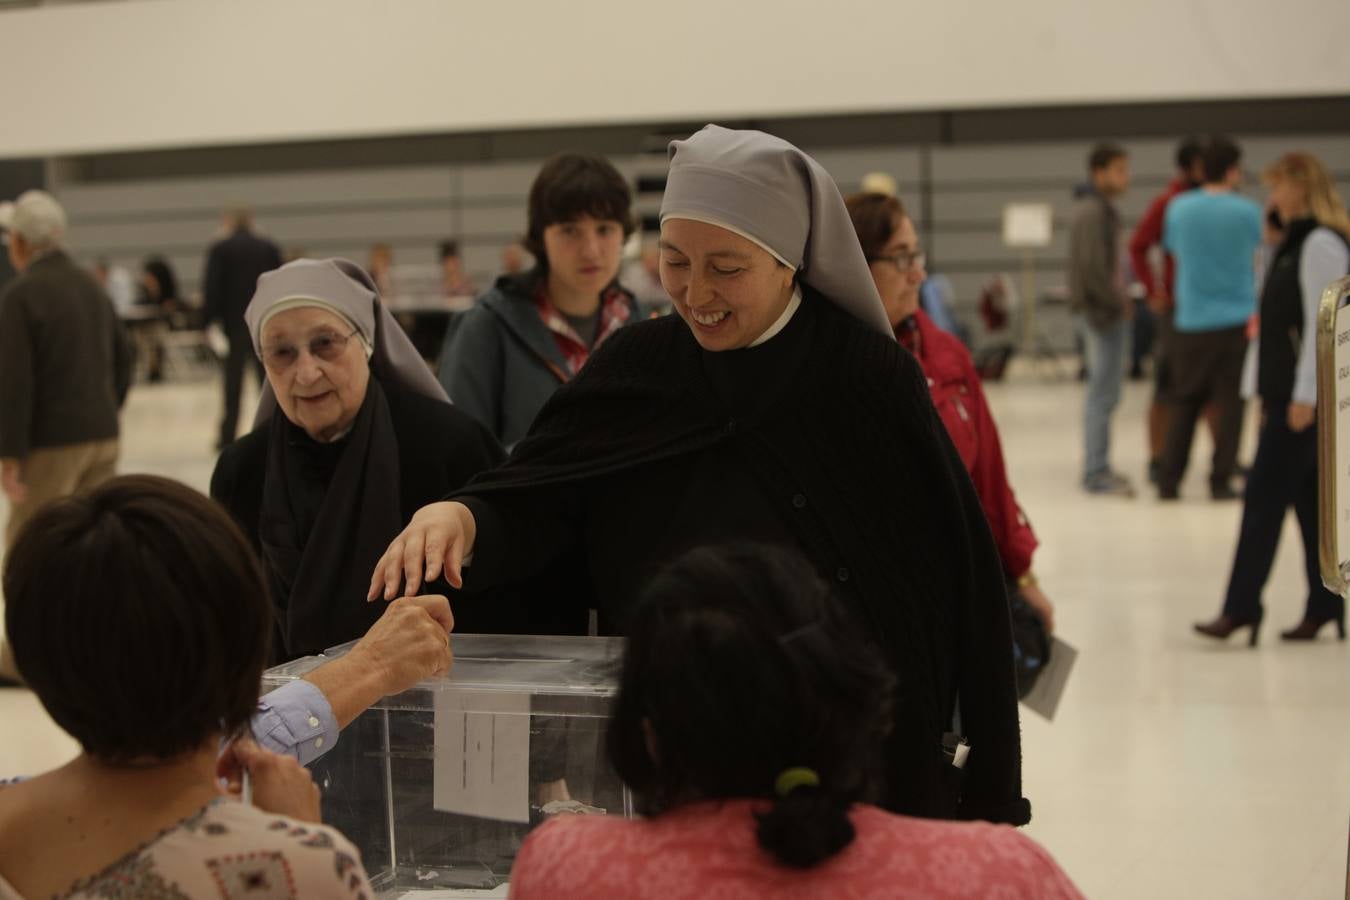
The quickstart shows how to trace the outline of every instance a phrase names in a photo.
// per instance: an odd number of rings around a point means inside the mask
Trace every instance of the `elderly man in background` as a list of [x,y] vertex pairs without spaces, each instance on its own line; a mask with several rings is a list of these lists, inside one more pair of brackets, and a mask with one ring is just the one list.
[[[14,205],[10,200],[0,201],[0,246],[6,246],[8,241],[7,232],[7,225],[12,220]],[[0,251],[0,292],[16,274],[8,258],[6,253]]]
[[[119,451],[118,413],[130,383],[131,351],[109,298],[90,273],[78,266],[63,249],[66,215],[53,196],[41,191],[27,191],[5,210],[0,229],[6,233],[10,261],[19,274],[0,295],[0,483],[11,507],[5,534],[6,551],[23,524],[45,502],[94,487],[114,474]],[[18,678],[6,647],[0,647],[0,676],[9,681]]]

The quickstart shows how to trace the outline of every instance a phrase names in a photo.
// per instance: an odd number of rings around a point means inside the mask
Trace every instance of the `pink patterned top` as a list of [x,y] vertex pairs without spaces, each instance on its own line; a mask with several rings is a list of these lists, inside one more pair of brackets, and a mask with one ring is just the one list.
[[1044,849],[1009,826],[927,820],[898,816],[870,806],[856,806],[851,816],[858,836],[839,854],[807,871],[777,865],[756,843],[754,811],[763,801],[737,800],[690,805],[652,819],[638,820],[560,816],[533,832],[523,845],[512,872],[510,897],[514,900],[563,900],[594,897],[657,898],[664,900],[736,900],[767,897],[854,900],[870,898],[978,898],[982,900],[1081,900],[1081,895]]
[[[277,816],[240,803],[221,799],[210,804],[94,875],[75,881],[60,900],[185,900],[208,897],[223,900],[280,900],[323,897],[327,900],[372,900],[375,896],[356,850],[337,830]],[[0,900],[24,899],[0,873]]]

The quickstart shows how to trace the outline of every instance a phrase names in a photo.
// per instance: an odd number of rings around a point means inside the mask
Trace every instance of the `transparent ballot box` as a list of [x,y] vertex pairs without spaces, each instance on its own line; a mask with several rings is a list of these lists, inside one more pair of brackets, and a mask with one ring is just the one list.
[[[361,850],[363,862],[380,898],[506,897],[509,874],[518,848],[531,829],[554,815],[633,815],[631,797],[607,762],[604,740],[622,643],[618,638],[535,636],[455,635],[455,665],[447,676],[422,682],[409,691],[383,699],[345,728],[335,747],[310,766],[323,794],[323,821],[340,830]],[[273,668],[264,675],[264,691],[278,687],[347,652],[350,644]]]

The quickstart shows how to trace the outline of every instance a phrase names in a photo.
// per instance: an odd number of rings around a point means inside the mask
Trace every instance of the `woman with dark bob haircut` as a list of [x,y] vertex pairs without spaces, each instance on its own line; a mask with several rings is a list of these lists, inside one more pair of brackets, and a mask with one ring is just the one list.
[[[234,896],[251,878],[293,885],[293,896],[353,897],[373,895],[356,850],[341,834],[318,823],[319,791],[296,760],[266,752],[244,738],[234,743],[226,765],[219,762],[221,744],[245,732],[256,706],[273,617],[264,582],[251,547],[223,510],[184,485],[155,476],[115,478],[88,494],[59,500],[40,511],[20,533],[5,563],[6,627],[19,669],[51,716],[84,750],[75,760],[37,777],[0,787],[0,898],[62,897]],[[237,764],[251,774],[254,807],[224,795],[216,779]]]
[[997,888],[1004,897],[1071,898],[1080,895],[1043,849],[1008,826],[945,822],[894,815],[868,804],[880,797],[883,740],[890,729],[894,677],[805,559],[785,551],[746,544],[692,550],[656,575],[635,610],[607,741],[614,767],[635,795],[645,820],[559,817],[533,833],[523,846],[512,873],[512,898],[603,897],[985,897]]

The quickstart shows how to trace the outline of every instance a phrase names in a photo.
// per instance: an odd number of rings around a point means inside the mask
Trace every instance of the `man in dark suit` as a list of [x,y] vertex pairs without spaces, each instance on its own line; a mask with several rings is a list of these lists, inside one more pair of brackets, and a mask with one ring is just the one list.
[[257,360],[242,316],[255,291],[258,276],[282,265],[281,253],[274,243],[253,233],[251,212],[237,209],[227,214],[225,223],[230,235],[210,248],[204,281],[205,325],[219,324],[228,340],[229,349],[224,368],[224,411],[217,445],[218,449],[232,442],[237,434],[244,371],[249,359]]

